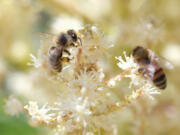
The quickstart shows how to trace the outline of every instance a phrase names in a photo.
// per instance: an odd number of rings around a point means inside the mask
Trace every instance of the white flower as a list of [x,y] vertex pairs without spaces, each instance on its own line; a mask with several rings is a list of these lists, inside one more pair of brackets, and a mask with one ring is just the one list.
[[114,57],[118,60],[120,61],[116,64],[122,69],[125,70],[136,69],[138,66],[134,61],[133,57],[131,55],[130,57],[126,55],[126,52],[123,52],[124,56],[124,60],[122,57],[122,56],[116,57]]
[[157,88],[153,86],[153,85],[149,83],[145,83],[140,89],[142,89],[142,93],[143,95],[148,97],[153,100],[154,99],[153,95],[161,94],[160,93],[157,89]]
[[32,118],[32,120],[38,123],[43,123],[48,124],[53,121],[53,117],[54,115],[53,113],[49,113],[49,112],[51,109],[47,107],[47,104],[44,105],[40,108],[38,107],[37,102],[30,101],[28,106],[27,104],[24,108],[28,111],[29,114]]
[[130,78],[131,79],[130,86],[130,88],[132,84],[137,85],[138,83],[137,78],[138,78],[140,77],[136,74],[140,74],[138,72],[138,68],[139,68],[138,64],[135,63],[133,58],[131,55],[130,57],[126,55],[126,52],[123,52],[124,56],[124,60],[122,56],[116,57],[115,58],[120,61],[117,63],[118,67],[122,69],[123,70],[125,71],[119,75],[116,76],[112,78],[108,81],[108,86],[112,87],[116,85],[116,81],[120,80],[119,81],[124,77]]
[[39,68],[41,66],[41,62],[37,57],[32,54],[30,54],[30,56],[32,63],[28,63],[29,66],[34,66],[35,68]]

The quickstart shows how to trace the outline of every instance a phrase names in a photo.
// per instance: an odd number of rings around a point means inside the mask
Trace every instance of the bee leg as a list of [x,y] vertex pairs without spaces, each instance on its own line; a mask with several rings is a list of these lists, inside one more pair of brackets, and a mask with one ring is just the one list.
[[65,52],[69,55],[71,55],[71,53],[67,50],[65,48],[64,52]]
[[71,59],[67,57],[62,57],[61,60],[63,62],[69,62]]
[[74,43],[71,43],[70,46],[76,47]]

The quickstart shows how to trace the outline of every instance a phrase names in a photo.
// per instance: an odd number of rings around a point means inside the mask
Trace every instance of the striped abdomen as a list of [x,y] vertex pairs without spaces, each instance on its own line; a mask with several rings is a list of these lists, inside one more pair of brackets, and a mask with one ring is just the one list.
[[55,57],[53,55],[49,57],[49,61],[52,68],[57,72],[61,72],[62,68],[62,63],[61,63],[59,58]]
[[62,69],[61,56],[62,58],[62,50],[63,52],[62,48],[58,47],[54,47],[54,46],[50,48],[49,53],[49,62],[52,68],[53,69],[57,72],[60,72]]
[[153,77],[153,82],[155,85],[156,86],[160,89],[165,89],[167,85],[166,75],[165,74],[162,68],[160,67],[157,69],[156,70]]

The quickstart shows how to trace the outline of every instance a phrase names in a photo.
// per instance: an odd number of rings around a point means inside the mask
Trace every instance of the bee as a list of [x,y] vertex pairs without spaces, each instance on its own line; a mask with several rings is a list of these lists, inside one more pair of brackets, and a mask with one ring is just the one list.
[[73,30],[69,30],[65,33],[60,33],[56,38],[55,46],[52,46],[49,50],[49,62],[52,69],[57,72],[61,72],[63,66],[63,62],[69,62],[71,59],[67,57],[63,57],[63,54],[66,53],[69,57],[71,54],[68,50],[69,47],[77,47],[77,45],[82,45],[81,38],[77,36],[76,32]]
[[167,81],[166,74],[165,74],[161,65],[160,59],[155,53],[150,50],[140,46],[138,46],[132,50],[132,55],[135,61],[140,67],[138,70],[144,77],[150,79],[156,87],[163,90],[164,89],[167,87]]

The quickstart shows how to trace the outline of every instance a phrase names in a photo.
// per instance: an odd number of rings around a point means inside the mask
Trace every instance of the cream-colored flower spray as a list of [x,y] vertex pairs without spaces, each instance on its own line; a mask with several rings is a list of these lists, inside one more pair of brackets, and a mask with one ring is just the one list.
[[[112,44],[108,42],[106,37],[102,34],[96,26],[88,25],[81,29],[77,31],[82,41],[82,46],[72,48],[70,51],[72,56],[72,60],[68,63],[63,64],[63,69],[60,73],[56,73],[52,72],[48,65],[48,49],[50,45],[46,41],[42,45],[38,54],[37,57],[31,55],[33,63],[32,64],[38,69],[42,71],[45,76],[49,78],[49,81],[53,82],[60,83],[64,85],[60,91],[57,100],[52,104],[46,104],[39,108],[37,102],[31,101],[24,107],[27,111],[31,118],[32,123],[39,125],[40,124],[46,125],[54,130],[56,135],[92,135],[109,134],[114,135],[118,134],[118,130],[117,121],[114,119],[112,119],[113,115],[118,115],[122,107],[126,106],[136,99],[141,96],[147,96],[153,99],[153,95],[159,93],[149,80],[145,80],[138,72],[138,65],[134,61],[133,56],[127,56],[124,51],[124,58],[120,57],[116,57],[117,60],[119,60],[118,67],[125,71],[111,79],[107,79],[102,62],[102,57],[105,52],[106,54],[108,48],[112,47]],[[110,95],[114,94],[110,87],[115,87],[115,85],[125,77],[130,78],[130,83],[129,87],[133,89],[132,94],[128,96],[122,101],[117,100]]]

